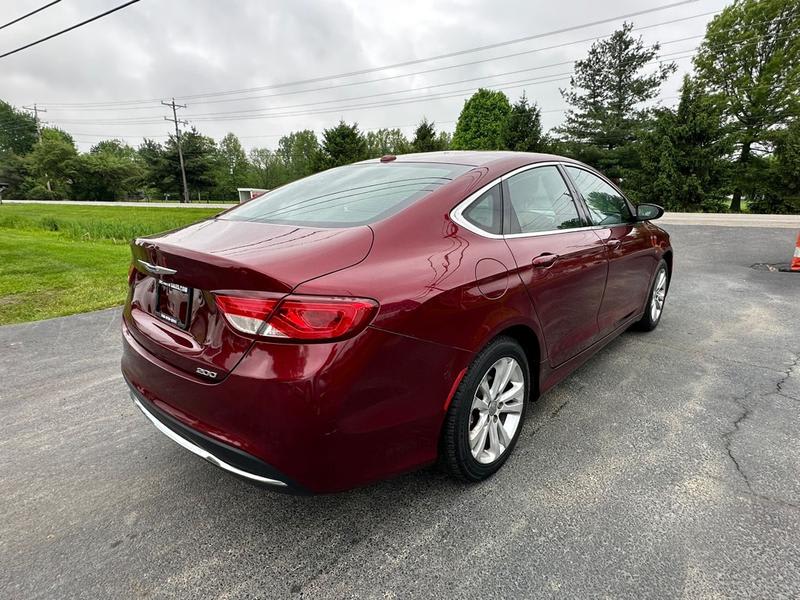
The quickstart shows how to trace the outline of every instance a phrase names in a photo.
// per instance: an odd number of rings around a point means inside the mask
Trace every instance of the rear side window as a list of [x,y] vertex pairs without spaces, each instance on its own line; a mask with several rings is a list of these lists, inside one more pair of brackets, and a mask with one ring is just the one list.
[[350,165],[328,170],[288,184],[232,210],[219,218],[233,220],[291,224],[303,226],[341,227],[368,224],[390,216],[474,167],[450,164],[393,162]]
[[489,233],[498,234],[502,233],[502,215],[501,186],[498,184],[485,192],[466,208],[462,213],[462,217],[477,227]]
[[569,166],[564,167],[585,201],[594,225],[607,225],[632,222],[633,220],[629,205],[625,199],[616,189],[599,177],[585,170]]
[[508,187],[511,213],[510,233],[533,233],[580,227],[583,225],[573,199],[563,178],[556,166],[544,166],[531,169],[510,177],[506,182]]

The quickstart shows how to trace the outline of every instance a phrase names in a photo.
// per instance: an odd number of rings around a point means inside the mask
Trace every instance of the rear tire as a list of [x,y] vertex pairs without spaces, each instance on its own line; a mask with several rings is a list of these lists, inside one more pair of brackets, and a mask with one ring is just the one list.
[[514,449],[522,427],[531,389],[528,360],[521,346],[512,338],[501,336],[493,340],[476,356],[455,393],[446,416],[440,443],[440,463],[448,474],[463,481],[476,482],[486,479],[500,469]]
[[643,317],[635,324],[635,328],[642,331],[651,331],[655,329],[660,321],[664,306],[669,282],[669,271],[666,262],[662,259],[658,265],[648,298]]

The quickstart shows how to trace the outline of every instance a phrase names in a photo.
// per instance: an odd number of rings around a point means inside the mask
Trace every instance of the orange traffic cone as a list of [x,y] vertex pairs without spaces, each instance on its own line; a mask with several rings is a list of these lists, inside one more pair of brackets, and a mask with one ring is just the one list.
[[796,240],[796,245],[791,263],[790,270],[800,272],[800,233],[798,233],[797,242]]

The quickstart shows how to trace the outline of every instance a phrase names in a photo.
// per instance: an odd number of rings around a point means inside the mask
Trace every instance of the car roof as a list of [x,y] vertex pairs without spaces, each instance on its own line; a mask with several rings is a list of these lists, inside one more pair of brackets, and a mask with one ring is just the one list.
[[[572,159],[552,154],[505,151],[446,151],[404,154],[396,156],[396,162],[436,163],[455,164],[477,167],[501,167],[510,169],[539,162],[553,161],[578,163]],[[381,162],[381,157],[360,162],[364,164]]]

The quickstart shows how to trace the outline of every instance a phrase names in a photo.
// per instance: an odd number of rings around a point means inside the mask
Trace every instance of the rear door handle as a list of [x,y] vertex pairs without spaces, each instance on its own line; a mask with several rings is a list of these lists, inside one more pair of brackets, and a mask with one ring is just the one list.
[[548,253],[544,253],[532,259],[532,263],[534,267],[542,267],[544,268],[549,267],[555,262],[559,255]]

